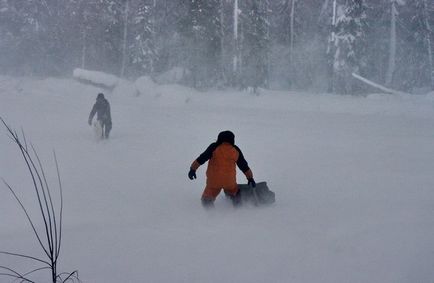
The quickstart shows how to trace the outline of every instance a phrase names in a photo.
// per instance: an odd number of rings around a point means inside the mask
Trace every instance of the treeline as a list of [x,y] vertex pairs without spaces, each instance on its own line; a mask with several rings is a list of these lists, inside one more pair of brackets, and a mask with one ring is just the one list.
[[108,72],[124,77],[132,78],[144,75],[157,76],[174,68],[183,71],[182,83],[201,89],[220,87],[256,87],[302,90],[316,90],[340,93],[355,93],[367,91],[369,86],[360,83],[351,76],[355,73],[390,88],[411,92],[421,89],[434,88],[433,49],[434,41],[434,2],[429,0],[205,0],[0,0],[0,72],[4,74],[67,76],[77,67]]

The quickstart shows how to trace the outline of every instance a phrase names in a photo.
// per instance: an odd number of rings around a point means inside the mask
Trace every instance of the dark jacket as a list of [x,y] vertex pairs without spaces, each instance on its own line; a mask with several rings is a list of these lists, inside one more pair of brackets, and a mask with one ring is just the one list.
[[[250,170],[250,169],[247,162],[244,157],[243,154],[238,146],[234,145],[233,145],[229,143],[231,146],[228,148],[233,148],[235,153],[236,153],[236,158],[234,163],[235,163],[240,170],[244,173]],[[214,143],[210,144],[206,150],[194,161],[196,161],[201,165],[208,161],[209,160],[213,157],[213,153],[222,145],[227,143],[225,142],[220,144],[218,143]]]
[[96,113],[97,115],[97,120],[105,122],[111,122],[111,116],[110,105],[108,101],[103,97],[98,97],[90,113],[89,117],[89,121],[91,121]]
[[203,164],[209,160],[207,171],[207,184],[215,187],[236,184],[236,166],[243,172],[248,179],[253,177],[252,172],[240,149],[234,144],[234,135],[228,131],[220,133],[216,142],[211,144],[191,165],[191,169],[196,170]]

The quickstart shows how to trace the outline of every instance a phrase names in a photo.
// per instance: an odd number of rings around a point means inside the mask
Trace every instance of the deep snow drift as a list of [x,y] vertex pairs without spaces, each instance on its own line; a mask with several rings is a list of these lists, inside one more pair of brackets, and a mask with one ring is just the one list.
[[[434,102],[430,96],[402,96],[374,95],[364,98],[264,91],[260,96],[238,92],[216,92],[200,93],[177,85],[157,86],[138,96],[127,83],[105,95],[111,103],[113,122],[111,140],[96,142],[86,120],[99,89],[67,79],[20,79],[0,77],[0,115],[18,131],[22,127],[37,149],[45,165],[52,189],[57,187],[52,151],[56,149],[64,190],[64,232],[60,268],[63,272],[78,269],[82,282],[118,283],[123,282],[411,282],[431,282],[434,277],[434,173]],[[204,211],[200,205],[199,198],[205,183],[205,165],[198,170],[198,180],[190,181],[187,177],[189,165],[217,136],[218,131],[232,129],[257,181],[265,180],[276,194],[276,204],[265,208],[243,207],[235,210],[222,196],[217,200],[215,211]],[[43,255],[22,212],[3,184],[0,190],[0,250],[20,252],[38,256]],[[29,176],[18,152],[3,128],[0,132],[0,176],[13,186],[35,216],[37,210]],[[23,271],[29,270],[29,262],[0,256],[0,265],[12,265]],[[238,174],[239,182],[245,183],[243,174]],[[41,271],[39,281],[45,279]]]

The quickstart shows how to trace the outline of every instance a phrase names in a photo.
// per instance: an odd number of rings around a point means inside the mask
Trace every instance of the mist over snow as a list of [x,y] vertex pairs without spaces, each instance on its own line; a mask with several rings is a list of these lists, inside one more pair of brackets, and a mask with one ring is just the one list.
[[[0,0],[0,117],[20,135],[25,132],[27,147],[36,149],[51,188],[56,212],[60,209],[58,183],[53,153],[57,156],[63,188],[63,228],[57,273],[77,271],[82,283],[152,282],[219,283],[228,282],[275,283],[397,283],[434,282],[434,1],[430,0],[157,0],[56,0],[36,1]],[[7,184],[11,186],[27,209],[41,235],[45,235],[43,219],[27,166],[4,126],[0,124],[0,282],[14,282],[14,270],[36,282],[51,282],[49,271],[32,258],[11,256],[8,252],[44,259],[45,254]],[[216,199],[214,210],[204,210],[199,200],[206,183],[206,164],[199,168],[196,181],[187,178],[191,163],[226,129],[233,132],[257,182],[265,181],[277,197],[274,205],[259,207],[247,204],[236,209],[223,195]],[[102,91],[110,103],[113,126],[109,140],[97,140],[88,118],[96,97]],[[237,172],[238,183],[248,183],[243,173]]]
[[[109,140],[97,142],[86,122],[91,107],[101,89],[69,79],[12,78],[3,76],[0,80],[0,114],[9,124],[19,131],[21,127],[36,148],[43,162],[53,191],[57,192],[52,150],[56,149],[64,190],[64,226],[60,270],[78,270],[82,282],[409,282],[429,282],[433,277],[434,211],[433,207],[434,123],[433,101],[431,96],[413,96],[371,95],[366,98],[263,90],[260,95],[234,91],[199,92],[176,85],[153,85],[154,93],[136,95],[134,91],[104,91],[112,107],[113,129]],[[207,211],[200,206],[200,196],[205,184],[205,166],[198,169],[198,180],[188,181],[187,172],[191,162],[216,138],[219,130],[233,130],[257,181],[266,181],[276,194],[276,204],[261,208],[246,206],[236,209],[222,195],[217,199],[215,210]],[[0,193],[0,249],[40,256],[42,251],[38,246],[23,213],[4,186]],[[22,159],[4,130],[0,136],[0,174],[17,192],[35,216],[37,211],[30,179]],[[0,256],[0,264],[28,271],[29,261]],[[136,89],[134,82],[124,81],[123,89]],[[244,175],[238,174],[238,182],[245,183]],[[42,271],[35,279],[44,282]]]
[[339,93],[344,94],[364,94],[380,91],[356,75],[391,89],[407,93],[426,93],[434,88],[433,30],[434,22],[434,2],[429,0],[402,1],[398,0],[315,0],[303,1],[281,0],[157,0],[66,0],[32,1],[0,0],[0,75],[48,77],[68,77],[76,69],[99,71],[134,80],[146,74],[162,84],[176,83],[202,90],[220,88],[258,88]]

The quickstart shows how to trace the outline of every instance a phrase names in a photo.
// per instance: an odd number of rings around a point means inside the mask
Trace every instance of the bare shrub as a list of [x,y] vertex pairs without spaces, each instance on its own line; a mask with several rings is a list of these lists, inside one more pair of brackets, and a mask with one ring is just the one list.
[[35,237],[39,245],[43,251],[43,255],[39,256],[32,256],[24,254],[2,251],[0,253],[6,256],[16,257],[32,261],[40,266],[39,267],[24,273],[19,272],[12,267],[0,266],[0,275],[11,278],[14,282],[28,282],[37,283],[31,279],[37,272],[46,271],[50,272],[51,282],[55,283],[62,282],[80,282],[77,270],[69,273],[59,272],[57,268],[61,250],[62,234],[63,198],[62,186],[56,154],[53,152],[56,169],[60,199],[60,209],[56,212],[49,185],[47,181],[43,165],[34,147],[30,142],[30,149],[23,130],[21,139],[16,131],[12,130],[0,116],[1,121],[6,128],[9,136],[14,143],[18,146],[20,154],[24,160],[31,178],[40,214],[43,221],[43,227],[36,227],[31,215],[12,187],[3,179],[2,180],[13,196],[23,211]]

